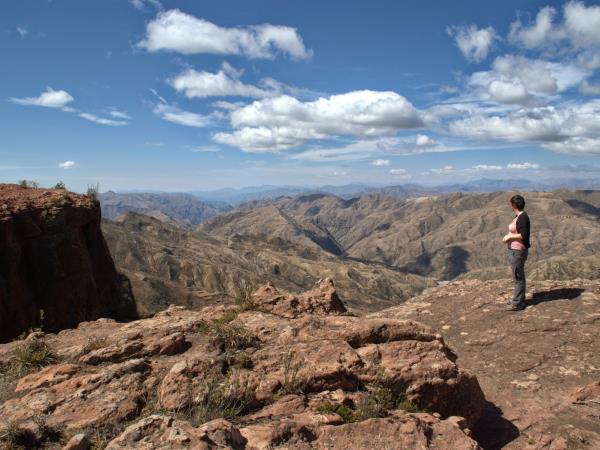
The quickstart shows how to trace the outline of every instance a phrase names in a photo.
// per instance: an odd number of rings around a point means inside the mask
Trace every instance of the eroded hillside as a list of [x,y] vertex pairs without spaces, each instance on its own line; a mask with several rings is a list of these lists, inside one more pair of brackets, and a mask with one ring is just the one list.
[[435,284],[432,279],[406,273],[379,263],[366,263],[345,258],[339,258],[317,247],[309,248],[278,237],[266,238],[238,235],[225,238],[209,235],[201,231],[189,232],[143,215],[127,214],[115,222],[103,222],[103,230],[117,267],[129,277],[140,313],[145,314],[159,311],[167,307],[169,303],[197,307],[225,300],[231,301],[240,291],[270,280],[285,289],[296,292],[309,288],[321,276],[335,277],[349,307],[356,311],[372,311],[394,305],[421,292],[425,288]]
[[[237,234],[278,237],[306,246],[322,249],[336,255],[343,255],[365,261],[375,261],[423,275],[449,280],[475,270],[480,278],[504,277],[505,254],[501,239],[512,217],[508,201],[510,194],[503,192],[487,194],[454,194],[404,199],[371,194],[348,200],[325,194],[308,195],[249,204],[233,212],[216,217],[202,224],[199,229],[216,236],[228,237]],[[527,209],[532,221],[532,245],[528,267],[534,277],[540,279],[552,278],[569,279],[575,274],[580,277],[592,279],[598,277],[600,238],[598,203],[599,193],[594,191],[561,191],[550,193],[526,193]]]

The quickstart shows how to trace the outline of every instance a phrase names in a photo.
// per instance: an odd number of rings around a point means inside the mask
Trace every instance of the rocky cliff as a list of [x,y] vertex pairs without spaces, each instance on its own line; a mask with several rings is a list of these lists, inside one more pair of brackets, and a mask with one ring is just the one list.
[[151,318],[122,324],[106,319],[81,324],[77,329],[62,331],[57,335],[34,333],[25,340],[0,346],[0,367],[3,374],[0,403],[0,445],[64,448],[151,449],[369,449],[380,450],[392,448],[474,450],[481,448],[470,436],[470,428],[479,418],[486,402],[475,375],[457,366],[455,354],[435,331],[414,321],[382,318],[366,319],[349,315],[330,279],[320,280],[313,289],[298,296],[280,291],[272,285],[263,286],[238,307],[211,306],[195,311],[175,305]]
[[116,270],[100,229],[100,206],[90,198],[61,190],[36,189],[4,184],[0,188],[0,342],[5,342],[32,328],[41,327],[45,330],[55,332],[65,328],[76,327],[79,322],[104,317],[131,317],[136,312],[133,303],[127,302],[126,287]]

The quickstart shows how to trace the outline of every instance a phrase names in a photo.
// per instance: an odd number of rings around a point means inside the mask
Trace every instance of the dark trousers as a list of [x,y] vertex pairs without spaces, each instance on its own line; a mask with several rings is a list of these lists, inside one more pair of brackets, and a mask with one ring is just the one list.
[[514,294],[511,303],[516,306],[523,306],[525,301],[526,288],[525,265],[528,255],[528,249],[520,250],[508,249],[508,261],[511,267],[514,284]]

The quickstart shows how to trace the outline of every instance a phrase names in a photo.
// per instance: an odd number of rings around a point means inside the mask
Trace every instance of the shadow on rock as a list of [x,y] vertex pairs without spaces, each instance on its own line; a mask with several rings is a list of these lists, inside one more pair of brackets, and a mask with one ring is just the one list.
[[481,417],[475,425],[473,429],[474,434],[473,437],[484,450],[499,450],[509,443],[516,439],[520,434],[518,428],[511,422],[503,417],[503,413],[501,409],[492,402],[486,402],[485,408]]
[[536,305],[545,302],[557,300],[572,300],[580,296],[584,291],[584,289],[578,288],[562,288],[558,289],[554,289],[546,291],[536,292],[532,295],[532,299],[528,302],[528,305]]

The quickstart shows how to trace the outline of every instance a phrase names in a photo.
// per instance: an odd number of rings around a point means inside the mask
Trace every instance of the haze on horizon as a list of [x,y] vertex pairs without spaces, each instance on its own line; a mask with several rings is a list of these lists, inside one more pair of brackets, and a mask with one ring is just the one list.
[[5,59],[0,86],[0,183],[32,178],[45,186],[63,180],[70,189],[82,191],[90,184],[99,182],[103,190],[149,189],[171,191],[186,191],[264,185],[426,184],[447,184],[482,179],[533,179],[540,182],[567,179],[598,179],[600,174],[600,2],[511,1],[468,1],[452,4],[443,1],[371,2],[294,2],[226,0],[197,3],[173,0],[65,1],[8,0],[0,17],[0,49]]

